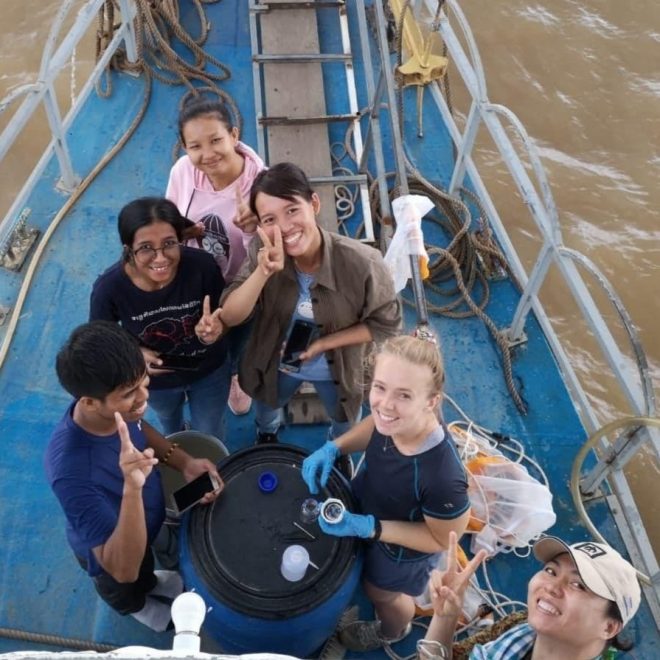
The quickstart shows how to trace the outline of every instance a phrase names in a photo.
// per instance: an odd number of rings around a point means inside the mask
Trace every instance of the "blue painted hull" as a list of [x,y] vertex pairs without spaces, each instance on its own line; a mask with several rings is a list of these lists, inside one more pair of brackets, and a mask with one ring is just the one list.
[[[116,212],[134,197],[164,193],[176,134],[175,122],[181,90],[155,82],[146,115],[133,138],[96,179],[54,234],[27,297],[24,312],[0,375],[1,424],[3,445],[0,467],[0,592],[0,627],[114,644],[171,648],[171,633],[154,634],[129,617],[120,617],[97,598],[90,580],[79,568],[64,538],[64,517],[43,476],[42,459],[50,433],[70,402],[55,380],[54,355],[73,327],[87,320],[89,291],[96,276],[120,257],[120,248],[116,230]],[[528,342],[514,352],[514,377],[530,410],[524,417],[516,409],[506,389],[497,348],[482,323],[476,319],[457,320],[434,316],[431,323],[441,338],[447,369],[447,391],[470,416],[483,426],[517,438],[547,472],[559,522],[550,532],[574,542],[587,536],[573,508],[568,482],[573,459],[586,436],[548,345],[536,321],[532,317],[526,327]],[[113,73],[113,95],[108,99],[91,98],[70,132],[75,136],[73,158],[76,171],[86,174],[125,130],[140,107],[145,81]],[[252,93],[247,3],[226,1],[206,7],[214,28],[205,48],[232,67],[232,78],[224,87],[236,100],[245,118],[242,140],[253,145],[256,139]],[[454,159],[448,134],[437,132],[408,144],[409,154],[428,177],[446,186]],[[265,649],[262,640],[269,639],[268,651],[287,642],[287,628],[276,629],[276,623],[247,620],[216,628],[227,646],[237,651]],[[489,565],[494,588],[524,602],[528,578],[538,569],[533,560],[500,554]],[[57,168],[52,164],[30,198],[30,223],[45,230],[66,198],[54,189]],[[645,604],[629,628],[636,645],[635,658],[660,657],[660,638]],[[493,284],[487,310],[499,328],[509,323],[520,295],[510,280]],[[250,444],[254,436],[253,415],[231,417],[227,445],[231,452]],[[324,442],[322,427],[288,427],[282,439],[312,449]],[[588,510],[597,527],[614,545],[622,546],[616,527],[605,505],[597,502]],[[0,304],[12,306],[21,283],[21,275],[3,273],[0,277]],[[0,638],[0,651],[52,649],[59,647]],[[321,621],[290,620],[285,626],[301,625],[320,634]],[[335,617],[342,597],[354,584],[345,583],[328,613]],[[259,645],[248,649],[242,641],[259,628]],[[412,103],[404,114],[406,127],[415,126],[415,112]],[[402,655],[414,651],[413,638],[396,648]],[[364,598],[357,599],[364,616],[370,615]],[[415,327],[411,311],[406,313],[406,329]],[[382,658],[384,653],[376,652],[359,657]],[[446,406],[447,422],[456,414]],[[448,240],[439,234],[436,241],[443,246]],[[365,89],[359,70],[358,89]],[[192,585],[195,576],[185,575]],[[434,111],[425,107],[425,117]]]

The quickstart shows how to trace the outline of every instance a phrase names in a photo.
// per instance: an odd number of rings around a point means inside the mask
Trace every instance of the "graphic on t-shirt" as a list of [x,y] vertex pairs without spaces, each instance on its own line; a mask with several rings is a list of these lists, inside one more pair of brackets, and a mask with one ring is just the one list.
[[307,319],[313,320],[314,316],[312,304],[309,298],[304,299],[300,298],[297,307],[297,314],[301,317]]
[[189,344],[195,340],[196,336],[194,330],[195,325],[199,321],[200,315],[187,315],[180,318],[164,318],[153,322],[146,326],[139,336],[140,341],[147,347],[152,347],[160,352],[168,353],[176,349],[180,352],[181,347]]
[[223,223],[220,217],[214,214],[209,214],[202,217],[200,220],[203,224],[205,229],[205,234],[202,238],[198,240],[200,247],[213,256],[224,274],[230,257],[230,241]]

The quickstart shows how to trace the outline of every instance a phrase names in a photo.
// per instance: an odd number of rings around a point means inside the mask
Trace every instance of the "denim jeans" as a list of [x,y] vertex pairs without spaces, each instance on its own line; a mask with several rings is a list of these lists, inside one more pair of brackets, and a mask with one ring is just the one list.
[[[278,408],[272,408],[263,402],[256,401],[256,424],[258,433],[276,433],[281,425],[283,420],[282,406],[286,405],[300,387],[304,381],[279,371],[278,376]],[[337,407],[337,389],[334,383],[329,381],[314,381],[313,385],[331,420],[331,424],[328,435],[330,439],[336,438],[349,430],[357,421],[340,419],[345,416],[343,410]]]
[[191,429],[214,436],[224,442],[225,430],[225,417],[231,377],[231,367],[229,359],[225,359],[224,363],[216,370],[192,383],[175,387],[150,391],[149,403],[158,417],[164,436],[182,430],[184,421],[184,405],[187,400],[190,411]]

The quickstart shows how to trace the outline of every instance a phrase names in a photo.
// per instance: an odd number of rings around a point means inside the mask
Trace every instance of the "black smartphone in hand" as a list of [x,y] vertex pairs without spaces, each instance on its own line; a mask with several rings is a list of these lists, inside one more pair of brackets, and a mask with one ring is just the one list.
[[310,345],[316,338],[318,334],[318,328],[315,323],[301,320],[296,320],[293,324],[286,341],[281,363],[283,367],[290,371],[299,371],[301,364],[300,356]]
[[206,493],[212,492],[218,490],[220,486],[216,479],[208,472],[206,472],[172,493],[172,495],[177,513],[182,514],[200,501]]
[[151,369],[158,369],[176,371],[196,371],[200,368],[201,361],[199,358],[182,355],[171,355],[163,354],[159,356],[163,364],[159,365],[151,365]]

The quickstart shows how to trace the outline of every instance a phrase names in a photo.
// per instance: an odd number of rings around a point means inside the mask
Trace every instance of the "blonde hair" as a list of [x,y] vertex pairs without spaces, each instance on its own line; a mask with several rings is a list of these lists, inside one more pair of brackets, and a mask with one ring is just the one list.
[[437,341],[428,340],[406,335],[402,335],[388,338],[374,349],[369,356],[367,362],[367,370],[370,382],[373,377],[373,373],[377,358],[381,355],[391,355],[402,359],[414,365],[428,367],[431,372],[431,395],[441,395],[443,390],[445,375],[443,359]]

